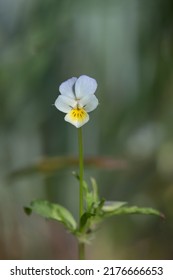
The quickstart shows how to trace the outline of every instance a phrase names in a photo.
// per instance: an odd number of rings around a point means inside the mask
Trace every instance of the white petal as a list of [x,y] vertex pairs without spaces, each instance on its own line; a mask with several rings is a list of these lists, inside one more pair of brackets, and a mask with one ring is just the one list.
[[94,94],[94,92],[95,92],[97,88],[97,84],[96,80],[85,75],[81,75],[83,76],[80,76],[77,80],[75,84],[75,93],[77,98],[79,99],[87,95]]
[[78,102],[73,99],[69,97],[63,95],[59,95],[57,99],[56,100],[54,105],[55,105],[57,109],[65,113],[68,113],[72,108],[76,107],[77,103]]
[[73,77],[64,82],[60,85],[59,90],[61,94],[72,98],[75,98],[74,91],[74,87],[75,83],[77,80],[77,78],[75,77]]
[[83,110],[84,112],[83,116],[78,117],[75,115],[74,117],[73,111],[74,111],[76,110],[71,110],[65,117],[64,119],[66,119],[64,120],[70,123],[76,127],[78,128],[82,126],[89,121],[89,116],[85,110]]
[[98,100],[95,95],[88,95],[84,97],[78,101],[79,106],[84,108],[86,112],[90,112],[94,110],[98,105]]

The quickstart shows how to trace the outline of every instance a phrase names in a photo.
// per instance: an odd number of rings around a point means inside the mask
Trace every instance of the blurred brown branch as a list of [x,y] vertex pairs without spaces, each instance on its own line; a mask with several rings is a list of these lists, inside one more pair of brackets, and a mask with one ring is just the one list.
[[[17,170],[12,171],[9,176],[9,179],[19,178],[17,177],[31,175],[35,173],[42,173],[44,174],[49,173],[53,173],[57,171],[62,168],[70,167],[79,165],[78,164],[78,158],[76,157],[68,157],[70,156],[65,157],[57,156],[58,157],[46,158],[42,159],[37,162],[30,165]],[[120,169],[126,169],[128,165],[126,160],[120,159],[116,159],[108,157],[89,157],[85,159],[85,165],[88,167],[92,167],[110,170]]]

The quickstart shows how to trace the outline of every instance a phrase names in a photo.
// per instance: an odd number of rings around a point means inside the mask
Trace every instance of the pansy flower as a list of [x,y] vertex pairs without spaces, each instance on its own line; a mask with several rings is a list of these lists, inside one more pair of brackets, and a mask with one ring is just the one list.
[[61,93],[56,100],[55,103],[56,108],[61,111],[65,113],[66,113],[65,120],[66,121],[72,124],[76,127],[78,128],[82,126],[89,121],[89,117],[88,113],[94,110],[98,105],[98,100],[94,94],[97,88],[97,84],[96,80],[92,78],[85,75],[83,75],[78,78],[74,77],[73,77],[62,83],[59,88],[60,93]]

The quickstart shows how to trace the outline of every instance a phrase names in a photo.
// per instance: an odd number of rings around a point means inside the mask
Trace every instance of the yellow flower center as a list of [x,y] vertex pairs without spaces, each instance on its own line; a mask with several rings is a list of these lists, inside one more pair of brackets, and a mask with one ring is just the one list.
[[86,120],[87,115],[86,111],[82,108],[74,108],[76,109],[72,109],[69,114],[70,114],[70,118],[74,121],[78,121],[80,122],[84,120],[85,118]]

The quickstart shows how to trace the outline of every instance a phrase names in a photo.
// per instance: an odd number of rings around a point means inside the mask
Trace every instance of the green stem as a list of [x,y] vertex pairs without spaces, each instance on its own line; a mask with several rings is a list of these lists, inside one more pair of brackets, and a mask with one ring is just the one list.
[[79,245],[79,260],[85,260],[85,244],[83,243],[79,243],[78,247]]
[[[79,222],[82,216],[84,212],[84,207],[83,190],[83,175],[84,171],[83,162],[83,147],[82,132],[82,128],[78,128],[78,137],[79,155],[79,179],[80,177],[79,186]],[[84,243],[80,243],[79,241],[79,258],[80,260],[85,259],[85,252]]]

